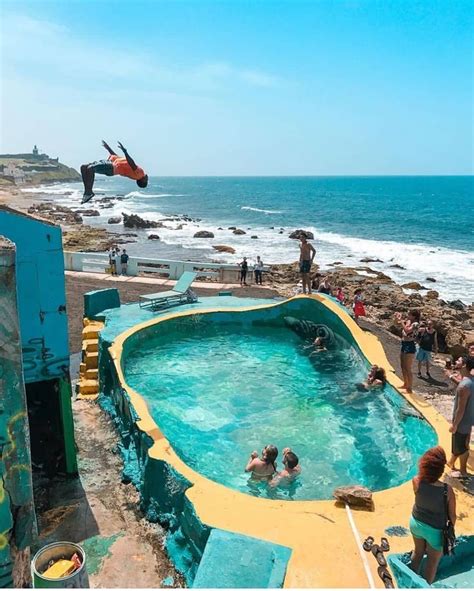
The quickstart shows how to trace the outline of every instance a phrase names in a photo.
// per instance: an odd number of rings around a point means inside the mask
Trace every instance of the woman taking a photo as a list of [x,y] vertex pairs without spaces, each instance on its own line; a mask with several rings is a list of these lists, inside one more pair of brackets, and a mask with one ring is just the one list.
[[[412,553],[410,568],[418,574],[423,556],[427,554],[427,560],[422,575],[430,585],[435,578],[439,562],[443,554],[443,531],[448,517],[454,527],[456,519],[456,500],[452,487],[440,481],[447,461],[445,453],[442,447],[438,446],[428,450],[420,459],[418,475],[412,479],[415,496],[415,501],[410,522],[410,530],[412,534],[415,548]],[[447,501],[445,497],[445,490],[447,494]]]
[[403,380],[403,384],[402,388],[406,389],[407,393],[412,393],[413,375],[413,364],[416,352],[416,347],[415,340],[417,335],[418,325],[420,317],[419,311],[413,310],[408,313],[408,316],[405,320],[399,312],[395,314],[395,321],[401,325],[402,333],[400,361]]

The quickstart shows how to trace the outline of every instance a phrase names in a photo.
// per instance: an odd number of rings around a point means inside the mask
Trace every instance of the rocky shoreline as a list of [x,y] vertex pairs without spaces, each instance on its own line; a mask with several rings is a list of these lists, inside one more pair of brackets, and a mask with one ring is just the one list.
[[[455,357],[466,353],[468,343],[474,342],[474,304],[468,305],[459,300],[448,302],[441,299],[436,289],[429,289],[416,282],[400,285],[385,274],[366,265],[372,262],[381,262],[373,259],[361,259],[359,264],[349,268],[338,261],[333,262],[328,269],[318,272],[328,278],[333,289],[342,287],[347,302],[351,302],[356,288],[362,288],[368,319],[399,337],[400,329],[393,319],[395,311],[406,312],[411,309],[419,309],[424,319],[432,319],[439,336],[439,352],[448,353]],[[97,210],[85,207],[74,209],[56,204],[50,200],[37,202],[39,195],[35,195],[34,202],[24,199],[23,207],[31,214],[61,225],[63,229],[63,245],[65,250],[96,252],[104,252],[114,246],[135,242],[138,235],[134,231],[123,233],[86,225],[84,218],[100,215]],[[266,285],[273,288],[282,296],[292,296],[300,279],[298,264],[294,263],[273,265],[265,277]],[[136,215],[122,214],[124,218],[124,227],[131,230],[139,230],[163,227],[162,223],[145,220]],[[180,222],[191,221],[187,216],[173,216],[173,221],[179,222],[176,230],[180,230]],[[214,247],[217,252],[232,252],[233,248],[225,245],[218,245]],[[436,278],[427,276],[426,280],[432,287],[436,287]],[[290,237],[297,239],[303,230],[295,230]],[[123,220],[110,218],[109,222],[112,226]],[[12,197],[15,207],[19,206],[18,199]],[[159,235],[152,234],[153,239],[159,240]],[[315,265],[312,272],[317,273],[319,269]]]

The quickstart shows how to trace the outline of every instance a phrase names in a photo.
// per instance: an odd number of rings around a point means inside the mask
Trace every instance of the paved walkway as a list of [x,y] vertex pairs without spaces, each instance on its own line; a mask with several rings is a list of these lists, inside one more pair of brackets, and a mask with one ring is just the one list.
[[[103,281],[109,281],[126,283],[151,284],[167,287],[171,287],[175,285],[177,281],[169,279],[153,277],[133,276],[125,276],[121,275],[115,276],[102,273],[79,271],[65,271],[66,275],[71,277],[86,278],[91,278]],[[201,288],[212,289],[218,291],[226,291],[238,288],[240,285],[236,283],[220,283],[212,281],[194,281],[192,286],[197,289]],[[256,289],[267,289],[271,286],[265,285],[257,285],[252,283],[248,285]]]

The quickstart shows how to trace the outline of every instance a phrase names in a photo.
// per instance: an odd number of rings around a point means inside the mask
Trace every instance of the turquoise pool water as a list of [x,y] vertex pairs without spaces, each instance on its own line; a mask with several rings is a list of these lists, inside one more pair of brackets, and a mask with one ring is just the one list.
[[[311,357],[304,341],[285,327],[246,326],[242,324],[213,322],[196,316],[186,320],[174,319],[162,324],[156,336],[140,339],[123,359],[126,382],[144,397],[154,419],[180,457],[194,469],[210,479],[245,493],[283,499],[329,499],[336,486],[358,483],[376,491],[400,484],[415,474],[418,457],[436,442],[436,435],[426,422],[403,412],[404,400],[389,386],[382,392],[359,392],[354,386],[366,376],[367,368],[359,354],[347,344],[336,351],[323,352]],[[266,483],[255,482],[243,471],[250,453],[270,443],[279,447],[278,469],[282,469],[281,450],[287,445],[299,455],[302,473],[298,481],[285,488],[270,489]]]

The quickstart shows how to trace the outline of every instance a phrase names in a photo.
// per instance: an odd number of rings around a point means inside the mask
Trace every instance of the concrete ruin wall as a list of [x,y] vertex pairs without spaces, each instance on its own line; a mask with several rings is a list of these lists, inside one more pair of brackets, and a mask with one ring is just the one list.
[[17,255],[16,261],[17,267],[18,298],[25,383],[29,383],[63,377],[69,380],[69,354],[65,291],[64,266],[61,231],[59,227],[12,210],[0,206],[0,234],[15,243]]
[[25,568],[25,564],[29,566],[28,552],[35,530],[35,517],[33,500],[29,432],[25,390],[23,377],[17,299],[15,259],[15,246],[0,235],[0,325],[0,587],[25,587],[29,582],[29,568]]

